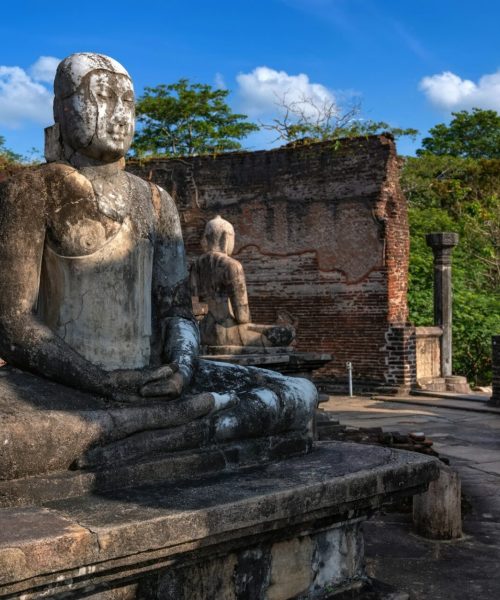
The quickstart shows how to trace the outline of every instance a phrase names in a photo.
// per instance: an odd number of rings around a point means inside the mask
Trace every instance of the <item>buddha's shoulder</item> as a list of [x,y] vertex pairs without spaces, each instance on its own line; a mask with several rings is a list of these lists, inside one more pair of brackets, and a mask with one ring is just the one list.
[[0,195],[5,203],[10,201],[34,207],[44,205],[49,214],[55,210],[60,210],[64,205],[75,203],[75,201],[93,201],[94,194],[91,182],[74,167],[66,163],[54,162],[24,169],[4,182],[4,189],[0,191]]
[[42,169],[43,165],[39,165],[37,166],[24,166],[20,168],[8,177],[0,181],[0,186],[4,189],[23,186],[31,184],[43,183],[43,176]]
[[23,203],[36,203],[45,197],[45,180],[42,166],[27,166],[20,169],[9,177],[0,182],[0,200],[3,204],[11,202],[16,204]]

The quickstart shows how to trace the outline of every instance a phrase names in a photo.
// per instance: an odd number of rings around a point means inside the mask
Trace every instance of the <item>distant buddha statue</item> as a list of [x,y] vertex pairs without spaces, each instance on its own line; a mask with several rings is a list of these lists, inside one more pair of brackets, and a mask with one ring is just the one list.
[[208,306],[207,312],[200,324],[201,342],[210,354],[224,351],[227,347],[244,347],[258,352],[269,347],[288,347],[295,337],[295,329],[289,325],[259,325],[251,323],[251,319],[244,271],[241,263],[231,257],[234,247],[235,236],[233,225],[218,215],[206,224],[202,242],[204,254],[197,258],[191,266],[191,287],[193,295]]
[[[121,402],[180,402],[189,397],[182,410],[183,423],[193,421],[201,426],[189,437],[179,434],[171,447],[200,446],[216,442],[293,431],[309,436],[318,393],[310,382],[256,369],[199,360],[199,331],[192,312],[188,273],[180,222],[174,201],[163,189],[124,171],[124,159],[134,136],[134,92],[129,73],[116,61],[100,54],[82,53],[70,55],[59,64],[54,83],[54,126],[47,130],[46,164],[22,172],[0,185],[0,356],[12,365],[51,380]],[[26,451],[36,453],[36,442],[44,453],[57,446],[59,465],[74,452],[74,439],[83,445],[83,431],[92,431],[84,418],[73,436],[52,441],[50,427],[27,434]],[[131,441],[133,432],[170,426],[171,420],[162,421],[161,410],[153,417],[133,419],[121,435],[113,430],[113,419],[103,420],[101,445],[122,435]],[[236,324],[250,321],[242,276],[235,297]],[[221,279],[231,271],[227,256],[220,251]],[[212,398],[202,411],[196,397]],[[250,330],[236,343],[247,343],[253,339]],[[114,454],[99,450],[93,460]],[[162,440],[166,452],[170,446],[168,432]],[[217,319],[222,307],[212,302]],[[256,338],[264,341],[265,334],[255,333]],[[75,425],[69,419],[66,432]],[[148,439],[140,436],[137,445]]]

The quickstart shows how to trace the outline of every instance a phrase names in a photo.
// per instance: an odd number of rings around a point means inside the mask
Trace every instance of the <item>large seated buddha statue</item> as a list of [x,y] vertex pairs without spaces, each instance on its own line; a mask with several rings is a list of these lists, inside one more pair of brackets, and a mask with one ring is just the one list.
[[[76,388],[73,394],[65,392],[57,402],[45,392],[37,394],[23,384],[22,403],[0,386],[0,405],[6,415],[4,431],[9,440],[0,459],[0,480],[60,469],[98,467],[143,456],[149,452],[168,452],[290,432],[310,441],[317,391],[308,380],[287,377],[274,372],[198,359],[200,334],[191,310],[191,293],[179,217],[173,199],[161,188],[124,171],[124,159],[134,135],[134,89],[128,72],[116,61],[100,54],[75,53],[61,62],[55,76],[54,125],[46,131],[46,164],[25,170],[0,185],[0,356],[7,361],[13,382],[20,372],[34,374],[30,382],[52,380],[50,390]],[[20,426],[21,405],[30,427]]]

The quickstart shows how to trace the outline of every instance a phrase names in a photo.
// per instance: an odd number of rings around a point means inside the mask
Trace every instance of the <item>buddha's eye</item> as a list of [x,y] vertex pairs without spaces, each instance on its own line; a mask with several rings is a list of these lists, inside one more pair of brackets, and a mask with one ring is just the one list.
[[113,93],[110,89],[104,88],[99,88],[96,93],[97,97],[102,98],[107,98],[105,99],[112,97]]
[[134,98],[133,94],[127,94],[122,97],[122,101],[126,103],[132,103],[134,102]]

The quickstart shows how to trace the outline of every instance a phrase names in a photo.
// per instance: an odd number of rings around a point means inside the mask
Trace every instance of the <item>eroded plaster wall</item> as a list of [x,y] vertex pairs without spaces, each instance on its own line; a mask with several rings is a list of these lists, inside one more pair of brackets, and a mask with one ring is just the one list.
[[206,221],[218,213],[233,223],[236,233],[235,257],[245,266],[253,322],[273,323],[280,311],[287,311],[298,319],[298,349],[331,352],[336,359],[315,375],[328,377],[345,375],[345,361],[353,361],[356,379],[398,386],[408,384],[415,375],[414,332],[407,329],[407,277],[409,242],[406,202],[399,188],[399,168],[393,140],[383,135],[344,141],[338,149],[330,142],[276,150],[176,159],[151,160],[143,164],[129,163],[129,170],[164,187],[172,194],[180,211],[187,251],[191,258],[201,253],[199,241]]

